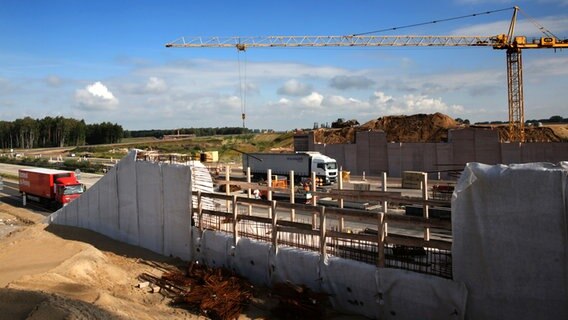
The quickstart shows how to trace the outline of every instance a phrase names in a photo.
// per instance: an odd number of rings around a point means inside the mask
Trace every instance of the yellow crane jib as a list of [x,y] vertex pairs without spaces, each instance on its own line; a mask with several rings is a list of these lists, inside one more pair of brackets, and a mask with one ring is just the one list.
[[[512,9],[514,10],[508,33],[490,36],[420,35],[398,35],[380,36],[374,35],[302,36],[226,37],[183,37],[164,45],[168,48],[236,48],[240,51],[244,51],[250,47],[390,47],[402,47],[406,46],[421,47],[462,47],[466,46],[481,47],[489,47],[500,50],[506,50],[509,118],[509,142],[524,142],[524,105],[522,71],[522,58],[521,53],[523,49],[559,49],[568,48],[568,39],[559,39],[543,27],[539,27],[546,36],[529,40],[524,36],[513,36],[519,7],[505,9],[492,11],[494,12]],[[405,27],[422,25],[422,23]],[[384,30],[394,30],[398,28],[392,28]],[[444,19],[451,20],[456,18]]]

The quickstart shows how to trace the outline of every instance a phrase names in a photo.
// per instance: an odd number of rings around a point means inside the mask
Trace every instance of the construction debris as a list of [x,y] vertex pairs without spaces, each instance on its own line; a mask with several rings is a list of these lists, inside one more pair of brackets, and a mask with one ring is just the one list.
[[212,319],[237,319],[241,313],[243,309],[249,302],[252,296],[252,285],[228,270],[220,268],[213,269],[197,263],[192,263],[189,267],[186,273],[179,271],[171,271],[166,273],[160,278],[147,274],[142,274],[140,278],[154,283],[154,284],[162,290],[155,289],[154,292],[159,292],[171,298],[174,305],[182,306],[186,306],[190,309],[197,309],[203,314]]
[[[269,297],[277,302],[272,304],[272,308],[263,307],[253,301],[253,293],[259,293],[249,282],[226,269],[220,268],[210,268],[194,262],[187,268],[186,272],[178,270],[168,271],[159,277],[146,273],[139,275],[141,287],[151,287],[150,293],[159,293],[171,299],[172,304],[192,310],[196,310],[211,319],[237,319],[247,305],[255,303],[259,307],[267,310],[271,309],[271,313],[275,319],[325,319],[328,295],[312,292],[309,288],[288,283],[277,284],[270,290]],[[266,300],[264,304],[270,304]]]

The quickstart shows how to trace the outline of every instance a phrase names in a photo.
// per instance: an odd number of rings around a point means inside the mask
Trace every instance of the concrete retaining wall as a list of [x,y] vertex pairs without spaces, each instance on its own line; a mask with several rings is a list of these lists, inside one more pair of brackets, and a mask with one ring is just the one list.
[[[244,238],[236,239],[222,232],[206,231],[202,234],[191,226],[191,174],[188,166],[164,165],[136,161],[135,151],[126,157],[78,199],[49,216],[50,223],[81,227],[95,231],[117,240],[143,247],[167,256],[176,256],[186,260],[199,260],[210,266],[223,266],[236,271],[256,284],[269,285],[278,282],[288,281],[330,294],[333,305],[339,310],[378,319],[470,319],[566,318],[568,314],[566,235],[568,162],[557,166],[539,164],[516,167],[469,164],[469,170],[460,179],[452,201],[453,247],[453,273],[457,281],[401,270],[376,267],[372,265],[282,246],[274,248],[268,243]],[[446,147],[438,149],[438,144],[412,145],[389,144],[393,154],[410,154],[410,160],[400,163],[397,169],[406,170],[408,166],[430,163],[422,159],[449,153]],[[524,157],[536,156],[537,151],[526,149]],[[347,153],[342,153],[347,163],[354,163]],[[510,155],[523,157],[523,151]],[[558,150],[551,147],[544,154]],[[389,167],[397,164],[389,161]]]
[[314,291],[329,293],[331,303],[335,309],[343,312],[362,315],[374,319],[464,319],[466,310],[467,291],[463,283],[403,270],[380,268],[360,262],[332,257],[323,258],[317,253],[282,246],[275,252],[269,243],[241,238],[234,247],[234,239],[228,235],[212,231],[205,231],[202,237],[198,237],[196,245],[200,249],[195,258],[208,265],[228,268],[236,271],[256,284],[267,285],[288,281],[297,284],[303,284]]
[[[176,256],[186,260],[198,260],[212,267],[224,267],[234,270],[259,286],[289,281],[296,284],[302,284],[314,290],[328,293],[335,308],[345,312],[363,315],[375,319],[463,319],[466,311],[467,291],[462,283],[433,276],[400,270],[380,269],[368,264],[332,257],[322,257],[318,253],[282,246],[275,250],[270,243],[241,238],[237,241],[231,236],[220,232],[206,231],[202,234],[191,225],[190,171],[188,166],[150,163],[135,161],[137,153],[133,152],[126,157],[78,199],[51,215],[49,219],[51,223],[81,227],[95,231],[117,240],[142,247],[167,256]],[[354,163],[356,148],[353,144],[351,153],[342,153],[348,163]]]
[[314,142],[313,134],[299,135],[298,139],[303,143],[297,145],[308,146],[311,151],[318,151],[337,160],[339,166],[355,175],[360,175],[364,172],[368,175],[378,175],[385,171],[390,177],[401,177],[403,171],[419,171],[430,172],[430,178],[437,178],[440,171],[440,177],[444,179],[452,176],[452,171],[461,171],[468,162],[479,162],[487,164],[504,164],[538,162],[546,162],[555,163],[568,160],[568,143],[500,143],[497,131],[489,129],[475,128],[454,129],[449,131],[449,143],[392,143],[387,142],[385,133],[376,131],[364,132],[357,132],[355,144],[319,144]]
[[165,165],[136,161],[136,152],[131,152],[80,197],[63,208],[49,216],[50,223],[82,227],[94,231],[123,242],[142,247],[167,256],[176,256],[187,260],[191,259],[190,235],[191,221],[190,215],[191,201],[190,187],[191,176],[189,167],[180,165]]

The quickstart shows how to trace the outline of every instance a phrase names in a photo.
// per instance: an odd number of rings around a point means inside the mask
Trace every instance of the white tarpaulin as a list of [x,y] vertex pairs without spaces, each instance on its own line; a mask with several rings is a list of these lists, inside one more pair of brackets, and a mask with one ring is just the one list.
[[567,211],[568,203],[567,186],[568,161],[557,165],[542,163],[490,166],[477,163],[468,163],[459,181],[452,200],[453,256],[453,270],[454,280],[464,282],[468,288],[467,319],[568,319],[568,234]]

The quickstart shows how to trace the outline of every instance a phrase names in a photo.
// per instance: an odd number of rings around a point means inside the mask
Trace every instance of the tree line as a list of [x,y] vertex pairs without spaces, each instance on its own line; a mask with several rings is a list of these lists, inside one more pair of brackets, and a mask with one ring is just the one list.
[[[536,119],[526,120],[525,123],[526,124],[549,123],[547,124],[562,123],[568,123],[568,118],[562,118],[564,117],[558,115],[554,115],[547,119]],[[509,122],[507,121],[486,121],[482,122],[476,122],[476,124],[506,124]]]
[[52,147],[80,146],[85,145],[112,143],[119,143],[123,137],[124,133],[122,126],[108,122],[104,122],[99,124],[87,124],[82,120],[78,120],[59,116],[57,117],[46,117],[42,119],[35,119],[28,117],[11,121],[0,121],[0,147],[4,149],[18,148],[27,149],[33,148]]
[[260,130],[251,130],[247,128],[237,127],[218,127],[214,128],[191,128],[169,129],[159,129],[145,130],[125,131],[125,137],[129,138],[150,137],[161,138],[166,135],[187,134],[192,134],[196,136],[230,135],[239,134],[254,133],[258,133]]

